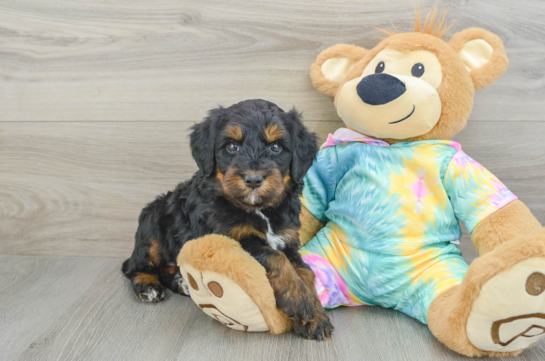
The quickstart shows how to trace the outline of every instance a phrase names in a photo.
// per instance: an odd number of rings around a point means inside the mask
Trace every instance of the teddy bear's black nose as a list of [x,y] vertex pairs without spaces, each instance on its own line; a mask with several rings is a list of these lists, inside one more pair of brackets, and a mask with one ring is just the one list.
[[357,92],[362,101],[371,105],[380,105],[385,104],[394,100],[401,96],[406,90],[405,84],[397,78],[388,74],[380,73],[369,75],[363,78],[357,86]]

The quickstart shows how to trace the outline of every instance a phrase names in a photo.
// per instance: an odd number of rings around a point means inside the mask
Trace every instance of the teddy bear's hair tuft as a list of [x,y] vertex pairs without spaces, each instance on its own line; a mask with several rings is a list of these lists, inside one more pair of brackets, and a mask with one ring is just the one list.
[[[454,22],[449,24],[445,22],[448,9],[441,14],[437,14],[438,8],[437,4],[429,11],[427,15],[423,26],[421,26],[421,11],[418,4],[416,10],[415,8],[414,32],[417,32],[432,35],[441,38],[445,35],[452,26]],[[375,29],[387,34],[390,36],[400,33],[392,22],[394,30],[378,28],[379,27],[374,27]]]

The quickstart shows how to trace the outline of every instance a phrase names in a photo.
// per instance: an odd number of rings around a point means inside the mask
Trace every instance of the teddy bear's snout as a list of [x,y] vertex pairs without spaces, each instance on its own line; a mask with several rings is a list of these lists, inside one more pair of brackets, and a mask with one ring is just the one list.
[[356,88],[358,95],[363,102],[370,105],[382,105],[390,102],[400,97],[406,90],[405,84],[397,78],[388,74],[380,73],[378,74],[372,74],[364,77],[359,83]]

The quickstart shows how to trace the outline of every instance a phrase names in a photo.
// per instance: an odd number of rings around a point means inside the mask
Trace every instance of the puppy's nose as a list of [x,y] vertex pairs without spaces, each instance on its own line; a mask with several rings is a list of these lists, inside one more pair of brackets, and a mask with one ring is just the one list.
[[356,87],[358,95],[363,102],[372,105],[383,105],[396,99],[402,95],[406,90],[405,84],[397,78],[388,74],[381,73],[377,74],[374,74],[364,77]]
[[258,188],[263,184],[264,178],[262,175],[245,175],[244,177],[244,181],[247,187],[254,189]]

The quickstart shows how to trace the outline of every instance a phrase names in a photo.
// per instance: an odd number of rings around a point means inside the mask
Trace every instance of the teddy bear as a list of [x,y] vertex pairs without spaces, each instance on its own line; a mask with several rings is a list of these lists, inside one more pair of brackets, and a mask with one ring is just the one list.
[[[464,152],[459,144],[450,139],[464,128],[471,113],[475,91],[490,85],[508,68],[508,61],[503,44],[497,35],[479,28],[471,28],[458,32],[447,42],[443,38],[447,30],[444,13],[441,17],[433,9],[422,26],[418,11],[414,31],[405,33],[382,30],[389,35],[370,50],[353,45],[339,44],[321,51],[311,68],[312,82],[319,91],[333,97],[337,113],[346,126],[329,135],[304,179],[300,235],[302,258],[316,274],[315,289],[326,310],[340,306],[375,305],[395,309],[427,325],[434,336],[449,348],[466,356],[499,356],[516,355],[545,335],[545,230],[527,207],[494,175]],[[246,331],[268,331],[275,334],[291,329],[290,320],[278,310],[265,270],[233,240],[221,235],[211,235],[186,243],[177,260],[184,279],[193,274],[190,296],[204,312],[231,328]],[[464,224],[480,256],[468,266],[456,245],[461,237],[460,221]]]

